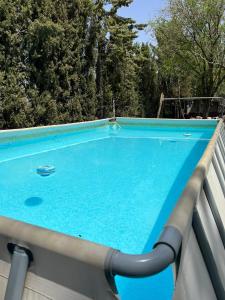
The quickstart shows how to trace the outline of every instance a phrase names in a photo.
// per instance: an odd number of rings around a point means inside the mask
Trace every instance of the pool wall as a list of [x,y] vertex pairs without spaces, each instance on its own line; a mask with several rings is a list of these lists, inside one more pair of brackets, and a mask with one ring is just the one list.
[[63,134],[72,132],[84,129],[91,129],[107,125],[109,123],[109,119],[101,119],[103,120],[90,121],[86,122],[74,123],[59,125],[44,126],[28,128],[19,129],[1,130],[0,131],[0,141],[1,143],[9,140],[10,142],[17,141],[20,139],[33,138],[42,137],[50,135],[55,135],[63,133]]
[[[114,277],[117,273],[116,263],[128,260],[133,264],[135,258],[139,273],[135,276],[135,274],[123,274],[131,277],[145,276],[156,273],[173,262],[176,287],[173,299],[217,299],[225,299],[224,295],[225,265],[224,244],[225,202],[224,198],[225,192],[223,180],[225,180],[225,143],[224,124],[220,121],[210,142],[202,158],[199,162],[165,228],[159,241],[155,246],[156,251],[163,244],[163,255],[157,256],[157,262],[153,253],[149,254],[156,266],[156,270],[152,272],[153,265],[149,264],[147,270],[145,266],[142,275],[142,267],[138,261],[143,259],[142,255],[133,256],[120,253],[114,249],[31,225],[0,216],[0,299],[4,299],[7,284],[19,288],[15,283],[16,275],[10,274],[10,269],[14,251],[13,245],[17,245],[28,254],[32,253],[33,260],[30,264],[25,282],[24,299],[76,299],[80,300],[93,299],[105,300],[110,299],[119,299],[114,283]],[[134,124],[165,125],[171,124],[175,127],[178,121],[187,127],[194,122],[196,126],[215,126],[215,121],[202,120],[190,121],[180,121],[118,118],[116,122],[123,124]],[[67,128],[71,130],[89,127],[103,126],[108,125],[110,120],[104,120],[85,123],[32,129],[33,134],[45,134],[63,131]],[[6,131],[0,133],[0,139],[16,138],[17,134],[24,136],[30,135],[29,129],[24,130]],[[12,290],[6,292],[6,300],[20,298],[12,298]],[[119,256],[124,254],[124,259],[118,261]],[[223,263],[219,260],[223,257]],[[173,254],[168,256],[169,251]]]

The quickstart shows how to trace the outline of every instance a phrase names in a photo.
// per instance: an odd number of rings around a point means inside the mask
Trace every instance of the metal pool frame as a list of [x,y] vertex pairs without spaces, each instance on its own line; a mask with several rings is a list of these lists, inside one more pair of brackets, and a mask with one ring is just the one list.
[[[128,255],[114,249],[56,232],[0,216],[0,299],[12,300],[27,299],[47,299],[80,300],[95,299],[102,300],[119,299],[114,279],[115,275],[130,277],[141,277],[150,276],[160,272],[173,263],[174,269],[174,279],[176,286],[174,293],[174,300],[189,299],[199,299],[204,295],[204,299],[225,299],[225,274],[223,270],[225,262],[225,254],[224,250],[225,242],[224,228],[225,222],[225,139],[224,123],[220,120],[216,128],[214,134],[207,147],[193,174],[187,184],[175,208],[163,230],[151,253],[143,255]],[[187,126],[190,122],[186,120],[133,119],[116,118],[116,120],[108,119],[97,121],[74,124],[19,130],[5,131],[0,134],[0,139],[10,139],[20,136],[36,136],[64,131],[72,131],[76,129],[89,128],[109,124],[109,122],[151,124],[164,126],[173,122]],[[197,125],[210,124],[208,120],[190,121]],[[198,272],[202,274],[194,281],[188,280]],[[217,243],[215,250],[215,236]],[[224,258],[223,263],[220,258]]]

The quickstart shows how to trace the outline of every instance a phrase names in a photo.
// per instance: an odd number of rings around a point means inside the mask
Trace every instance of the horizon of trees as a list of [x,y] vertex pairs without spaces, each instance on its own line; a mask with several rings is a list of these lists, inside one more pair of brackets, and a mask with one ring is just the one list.
[[130,18],[119,17],[118,11],[121,7],[130,5],[133,0],[64,0],[0,0],[0,128],[14,128],[84,121],[113,116],[113,103],[115,103],[116,116],[156,117],[161,91],[168,96],[225,96],[225,90],[225,31],[224,12],[225,0],[170,0],[166,16],[162,15],[150,25],[157,42],[154,46],[147,43],[138,44],[135,40],[139,30],[145,30],[146,24],[138,24]]

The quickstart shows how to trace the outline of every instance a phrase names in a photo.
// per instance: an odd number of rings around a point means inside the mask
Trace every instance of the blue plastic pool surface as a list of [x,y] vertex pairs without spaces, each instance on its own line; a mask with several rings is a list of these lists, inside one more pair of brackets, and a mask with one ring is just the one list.
[[[0,201],[1,215],[109,246],[127,253],[138,254],[145,253],[151,250],[153,245],[174,207],[196,165],[203,153],[213,133],[215,126],[191,127],[183,127],[178,125],[169,127],[124,125],[105,125],[97,128],[36,137],[7,139],[0,140]],[[173,290],[172,272],[170,268],[156,276],[145,279],[132,279],[116,278],[121,298],[125,300],[171,299]],[[43,166],[54,166],[54,173],[44,177],[37,173],[37,168]]]

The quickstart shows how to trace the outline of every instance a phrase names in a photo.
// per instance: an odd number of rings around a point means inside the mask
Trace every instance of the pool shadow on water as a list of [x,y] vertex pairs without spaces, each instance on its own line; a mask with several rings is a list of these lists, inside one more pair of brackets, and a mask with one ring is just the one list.
[[32,207],[41,205],[43,201],[43,199],[39,197],[29,197],[31,198],[27,198],[24,203],[26,206]]

